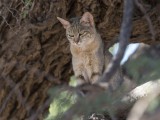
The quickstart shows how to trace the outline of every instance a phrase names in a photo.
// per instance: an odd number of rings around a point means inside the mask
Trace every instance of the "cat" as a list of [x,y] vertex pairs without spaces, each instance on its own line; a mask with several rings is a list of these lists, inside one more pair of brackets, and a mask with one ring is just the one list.
[[[66,36],[70,43],[70,49],[72,56],[72,63],[74,74],[75,75],[79,85],[86,83],[93,84],[99,80],[100,80],[101,77],[104,71],[107,67],[112,58],[112,56],[108,50],[105,50],[103,41],[102,40],[100,36],[95,27],[94,19],[92,14],[88,12],[86,12],[81,16],[83,17],[79,17],[73,18],[68,21],[62,18],[58,17],[57,18],[66,30]],[[112,77],[111,84],[113,85],[112,87],[116,88],[118,84],[117,81],[119,81],[120,78],[121,80],[121,75],[120,71],[117,71],[115,75]]]

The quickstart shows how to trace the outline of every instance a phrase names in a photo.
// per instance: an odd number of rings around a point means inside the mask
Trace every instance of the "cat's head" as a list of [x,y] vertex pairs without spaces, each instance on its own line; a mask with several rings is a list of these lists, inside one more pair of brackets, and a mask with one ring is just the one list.
[[59,17],[56,18],[61,22],[63,26],[66,30],[66,35],[71,44],[73,44],[79,46],[83,46],[87,44],[87,43],[91,43],[95,38],[96,29],[95,28],[93,17],[91,13],[87,12],[85,12],[82,16],[81,18],[74,18],[68,21]]

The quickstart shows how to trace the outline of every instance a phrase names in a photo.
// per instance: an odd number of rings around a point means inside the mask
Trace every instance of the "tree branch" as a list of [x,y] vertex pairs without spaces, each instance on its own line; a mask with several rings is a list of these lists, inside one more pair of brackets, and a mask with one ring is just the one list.
[[[120,65],[120,63],[124,55],[126,48],[128,44],[128,40],[129,40],[131,34],[132,22],[133,11],[134,5],[133,0],[124,0],[124,12],[123,10],[124,16],[123,14],[123,19],[120,32],[119,41],[119,48],[117,53],[115,57],[113,57],[112,61],[108,66],[108,67],[105,71],[103,75],[101,80],[96,83],[105,82],[109,82],[111,78],[116,71],[117,69]],[[121,80],[120,82],[122,82]]]

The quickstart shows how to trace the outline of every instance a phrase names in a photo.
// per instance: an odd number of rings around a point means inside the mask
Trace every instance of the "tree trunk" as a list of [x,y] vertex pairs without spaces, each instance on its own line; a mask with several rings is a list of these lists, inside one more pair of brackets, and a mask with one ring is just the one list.
[[[0,0],[0,71],[0,120],[22,120],[32,118],[43,119],[45,113],[48,109],[48,104],[46,103],[48,96],[48,89],[57,85],[67,83],[71,75],[73,74],[71,66],[71,55],[69,49],[69,43],[65,36],[65,31],[56,18],[58,16],[64,18],[70,18],[76,16],[81,16],[83,12],[88,11],[94,15],[96,25],[107,47],[109,47],[117,41],[123,14],[123,0],[30,0]],[[160,30],[159,13],[160,5],[157,1],[148,0],[148,3],[145,3],[147,14],[151,19],[155,33],[155,40],[154,40],[150,30],[149,24],[143,14],[137,9],[135,10],[133,26],[133,30],[130,42],[141,42],[151,44],[159,43],[160,39]]]

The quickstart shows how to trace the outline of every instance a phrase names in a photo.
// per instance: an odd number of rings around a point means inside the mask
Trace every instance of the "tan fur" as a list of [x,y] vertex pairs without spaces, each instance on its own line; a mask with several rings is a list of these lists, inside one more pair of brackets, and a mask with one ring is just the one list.
[[[106,69],[112,57],[112,56],[108,51],[104,51],[104,45],[100,36],[97,32],[95,28],[94,23],[93,16],[88,12],[87,12],[83,14],[82,18],[76,18],[70,21],[70,22],[58,17],[58,19],[63,25],[66,30],[66,34],[68,39],[70,43],[70,49],[72,56],[72,63],[75,76],[76,76],[79,83],[80,84],[87,83],[85,82],[93,84],[98,80],[99,80],[104,71],[104,69]],[[121,78],[120,71],[118,71],[112,79],[111,81],[112,84],[116,84],[115,82],[119,79]]]
[[[100,75],[102,75],[103,68],[104,64],[103,45],[101,39],[98,37],[96,37],[94,41],[89,44],[89,47],[85,48],[78,47],[74,45],[71,44],[70,48],[72,55],[72,59],[73,69],[75,73],[76,76],[81,75],[83,75],[86,81],[78,81],[81,82],[88,82],[92,83],[100,78]],[[98,73],[101,74],[92,79],[91,78],[93,73]]]

